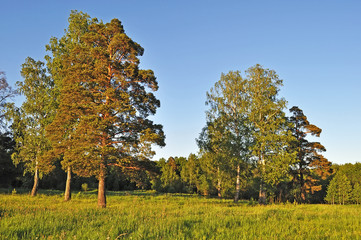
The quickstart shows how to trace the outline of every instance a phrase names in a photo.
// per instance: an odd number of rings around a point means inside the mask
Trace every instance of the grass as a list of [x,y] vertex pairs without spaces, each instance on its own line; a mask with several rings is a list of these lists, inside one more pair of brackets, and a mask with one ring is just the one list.
[[54,191],[43,191],[36,197],[31,197],[27,194],[11,194],[11,190],[6,193],[0,194],[0,239],[228,239],[361,239],[361,206],[353,205],[342,206],[338,205],[269,205],[265,206],[251,205],[246,201],[236,204],[229,200],[222,200],[202,197],[194,195],[164,194],[160,195],[153,192],[136,191],[132,192],[108,192],[108,206],[105,210],[97,208],[96,191],[74,194],[71,202],[64,202],[60,192]]

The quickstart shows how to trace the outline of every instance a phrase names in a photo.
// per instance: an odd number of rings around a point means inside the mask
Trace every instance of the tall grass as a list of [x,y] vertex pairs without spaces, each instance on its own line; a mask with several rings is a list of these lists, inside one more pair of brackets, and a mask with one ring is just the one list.
[[69,202],[65,202],[58,192],[44,192],[33,198],[25,194],[0,194],[0,239],[361,239],[361,207],[354,205],[343,206],[337,205],[271,205],[265,206],[251,205],[246,202],[235,204],[230,200],[211,199],[192,195],[184,195],[170,194],[158,195],[153,192],[108,192],[108,206],[105,210],[97,208],[96,195],[94,191],[72,195],[73,199]]

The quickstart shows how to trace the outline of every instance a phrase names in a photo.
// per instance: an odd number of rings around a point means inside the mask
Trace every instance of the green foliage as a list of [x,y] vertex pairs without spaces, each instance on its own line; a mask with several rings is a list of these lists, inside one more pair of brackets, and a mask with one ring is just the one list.
[[361,224],[359,220],[361,216],[360,206],[320,205],[293,205],[289,204],[281,205],[256,206],[250,205],[246,202],[235,204],[230,200],[222,200],[182,194],[176,194],[156,195],[151,192],[138,191],[134,192],[110,192],[108,197],[109,209],[95,209],[96,192],[83,193],[69,202],[64,202],[59,192],[51,191],[40,194],[34,199],[25,194],[8,195],[0,194],[0,239],[123,239],[267,239],[357,239],[360,234]]
[[88,191],[89,187],[88,189],[88,184],[87,183],[83,183],[81,186],[81,187],[84,192]]
[[197,193],[200,188],[200,179],[199,179],[202,174],[202,171],[200,163],[200,159],[194,154],[190,154],[183,167],[180,173],[181,177],[182,180],[187,183],[187,192],[192,193]]
[[360,203],[360,197],[361,193],[360,186],[361,181],[359,176],[361,175],[361,163],[357,163],[353,164],[335,165],[333,170],[336,172],[334,176],[330,182],[327,190],[327,194],[325,199],[328,203],[337,204],[356,203],[356,204]]
[[25,100],[19,109],[13,104],[8,104],[7,113],[7,118],[12,121],[13,136],[16,143],[16,151],[13,153],[12,158],[15,164],[24,163],[25,171],[32,172],[38,169],[43,173],[47,173],[52,170],[53,166],[51,161],[47,158],[43,158],[44,153],[49,150],[51,146],[49,141],[45,135],[45,127],[50,124],[53,118],[55,110],[53,105],[52,92],[53,82],[44,67],[44,63],[28,57],[22,67],[21,73],[24,80],[23,82],[17,82],[18,90],[20,94],[25,96]]
[[353,186],[357,183],[360,184],[361,184],[361,177],[360,179],[361,173],[361,163],[358,163],[358,162],[354,164],[349,163],[342,165],[335,166],[337,165],[335,165],[333,169],[334,169],[335,173],[341,173],[347,176],[347,177]]
[[[59,106],[64,96],[60,94],[63,90],[63,82],[67,75],[69,75],[69,70],[66,62],[69,55],[76,47],[80,45],[82,36],[89,31],[89,26],[97,22],[96,18],[91,20],[89,15],[85,13],[72,10],[68,20],[69,24],[65,32],[64,36],[59,39],[55,38],[56,37],[51,38],[49,44],[45,46],[50,55],[45,56],[47,62],[47,66],[54,82],[53,94],[54,98],[54,104],[56,105],[57,113],[54,120],[58,121],[59,115],[63,117],[67,115],[61,112],[68,110]],[[53,129],[54,124],[47,127],[47,135],[53,142],[54,148],[47,152],[47,157],[57,159],[61,159],[61,163],[64,169],[67,169],[70,164],[63,157],[64,153],[64,149],[59,147],[57,143],[62,139],[71,137],[72,133],[72,129],[76,129],[77,120],[70,122],[68,118],[62,121],[66,121],[68,125],[63,127],[67,129],[67,131],[65,135],[54,136],[52,133],[57,129]],[[72,93],[71,89],[65,89],[65,91],[69,91],[68,94]]]
[[278,183],[288,172],[289,166],[295,162],[296,158],[296,153],[289,150],[290,143],[295,139],[289,129],[290,126],[285,116],[284,110],[286,106],[286,100],[282,98],[278,98],[278,94],[283,81],[279,78],[275,71],[263,68],[259,64],[246,70],[246,77],[249,79],[248,90],[250,100],[249,113],[248,117],[255,130],[253,136],[256,142],[252,147],[253,156],[257,159],[258,168],[263,179],[266,183],[274,185]]
[[357,204],[360,204],[361,202],[361,185],[359,183],[355,183],[355,184],[352,191],[352,201]]
[[186,164],[186,159],[182,157],[170,157],[167,161],[163,158],[158,161],[157,164],[160,169],[161,174],[159,179],[158,180],[153,182],[153,189],[154,189],[161,192],[166,192],[173,193],[177,192],[181,193],[187,191],[186,187],[186,183],[182,181],[182,179],[181,175],[182,169]]
[[11,135],[8,131],[4,133],[0,133],[0,186],[3,187],[7,187],[12,186],[15,184],[18,177],[21,176],[20,167],[16,168],[13,163],[11,157],[12,154],[14,150],[15,144],[14,140],[13,140]]
[[222,181],[220,176],[235,176],[234,185],[236,185],[235,198],[236,202],[239,198],[241,168],[243,173],[250,161],[250,147],[253,143],[252,132],[252,127],[248,118],[247,111],[250,104],[247,94],[247,79],[243,79],[239,71],[233,72],[232,71],[227,74],[222,74],[221,78],[207,94],[207,100],[206,104],[211,108],[206,112],[207,120],[207,125],[203,130],[198,140],[198,144],[203,154],[210,152],[209,157],[213,157],[215,168],[217,172],[214,176],[217,180],[217,190],[220,197],[223,190],[228,188],[224,185],[230,181]]
[[[273,70],[265,69],[259,65],[255,65],[246,71],[245,77],[238,71],[222,74],[221,78],[207,94],[207,104],[211,107],[207,114],[207,123],[198,140],[198,144],[202,152],[211,152],[214,156],[215,161],[214,168],[223,173],[236,174],[236,191],[235,200],[237,200],[240,187],[240,175],[246,176],[250,168],[251,159],[256,163],[261,180],[261,197],[265,198],[263,187],[264,183],[275,186],[287,176],[290,165],[295,162],[296,153],[289,148],[294,138],[289,130],[290,126],[283,110],[286,106],[286,100],[277,97],[282,82]],[[218,191],[220,192],[221,181],[218,173]]]
[[76,41],[71,41],[71,46],[61,53],[57,61],[57,66],[61,66],[61,86],[59,98],[59,107],[54,122],[46,129],[54,145],[54,154],[63,154],[63,165],[70,165],[75,173],[82,176],[92,176],[105,177],[107,165],[113,164],[125,167],[132,165],[133,161],[150,159],[155,153],[151,150],[151,144],[164,145],[164,137],[162,127],[149,120],[148,116],[153,115],[160,104],[152,92],[158,90],[158,85],[152,71],[139,69],[139,58],[143,53],[143,48],[128,37],[125,33],[120,21],[115,19],[105,24],[94,19],[90,21],[88,16],[83,14],[77,15],[72,13],[67,34],[58,44],[71,40],[78,31],[83,32]]
[[342,204],[349,203],[351,199],[352,195],[351,194],[352,190],[352,186],[350,181],[349,180],[345,175],[340,172],[338,172],[331,181],[329,185],[327,190],[327,194],[325,199],[328,203],[337,204]]

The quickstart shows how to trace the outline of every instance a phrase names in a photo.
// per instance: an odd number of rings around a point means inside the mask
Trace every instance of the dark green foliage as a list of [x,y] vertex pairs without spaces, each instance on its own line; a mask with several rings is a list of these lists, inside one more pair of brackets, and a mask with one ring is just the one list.
[[309,201],[314,193],[323,190],[321,182],[327,179],[331,173],[331,164],[321,153],[326,151],[326,148],[318,142],[309,142],[306,137],[310,134],[312,136],[319,137],[322,131],[321,129],[314,125],[309,123],[308,119],[300,108],[295,106],[290,109],[290,111],[293,115],[288,119],[293,125],[291,129],[292,133],[295,138],[291,145],[292,149],[297,152],[297,160],[291,167],[291,174],[293,177],[292,181],[295,189],[293,189],[294,197],[297,202],[304,202]]
[[13,163],[11,157],[11,153],[12,155],[15,145],[15,143],[12,138],[10,134],[11,133],[0,133],[0,187],[6,188],[9,187],[14,187],[20,184],[21,184],[20,179],[22,175],[22,173],[18,170],[21,170],[19,165],[18,169]]
[[340,172],[338,172],[331,181],[329,185],[327,190],[327,194],[325,199],[328,203],[337,204],[343,204],[348,203],[351,198],[352,187],[350,182],[348,178],[343,174]]
[[0,187],[11,187],[17,186],[22,183],[20,182],[21,172],[21,167],[16,168],[13,163],[11,156],[14,153],[15,143],[12,135],[8,128],[8,124],[6,121],[5,112],[6,114],[6,107],[11,99],[18,93],[9,86],[7,81],[5,73],[0,71]]
[[157,165],[160,169],[161,174],[158,179],[153,180],[153,189],[162,192],[167,192],[171,193],[180,192],[187,192],[186,183],[182,181],[181,173],[182,169],[185,165],[187,160],[182,157],[170,157],[167,161],[163,158],[158,161]]
[[361,202],[361,185],[359,183],[355,183],[353,187],[351,198],[351,199],[353,203],[360,204]]

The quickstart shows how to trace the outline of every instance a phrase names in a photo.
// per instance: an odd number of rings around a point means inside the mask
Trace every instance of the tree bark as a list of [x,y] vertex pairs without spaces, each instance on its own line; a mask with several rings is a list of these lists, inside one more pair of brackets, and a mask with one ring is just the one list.
[[217,171],[217,186],[218,198],[221,198],[222,197],[221,190],[221,183],[220,170],[218,166]]
[[98,207],[103,208],[107,207],[106,206],[106,202],[105,187],[105,183],[106,171],[105,167],[101,167],[99,178],[98,191]]
[[262,205],[266,205],[266,192],[263,185],[263,180],[261,180],[259,195],[259,204]]
[[71,169],[70,165],[67,169],[67,176],[66,185],[64,197],[64,201],[68,201],[71,200],[71,177],[72,177],[71,173]]
[[299,164],[300,170],[300,201],[303,203],[307,202],[306,201],[306,192],[304,178],[303,171],[303,167],[301,163]]
[[263,174],[265,171],[265,161],[262,154],[260,154],[261,166],[261,179],[259,195],[259,204],[262,205],[266,205],[266,190],[264,188],[264,183]]
[[31,192],[31,196],[36,196],[38,189],[39,175],[38,171],[38,167],[36,166],[35,170],[34,179],[34,184]]
[[236,190],[235,195],[234,202],[238,202],[239,198],[240,190],[240,166],[238,163],[237,167],[237,171],[236,184]]

